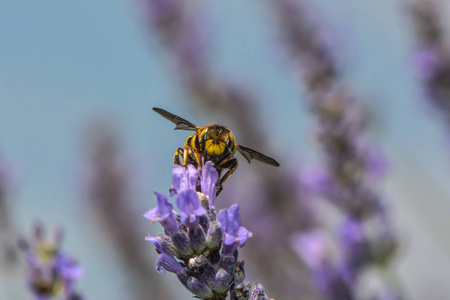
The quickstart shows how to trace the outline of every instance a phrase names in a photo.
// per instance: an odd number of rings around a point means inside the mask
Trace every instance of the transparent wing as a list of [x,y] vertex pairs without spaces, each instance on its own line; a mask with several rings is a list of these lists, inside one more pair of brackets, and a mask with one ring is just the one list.
[[160,108],[153,107],[153,111],[154,111],[159,114],[166,119],[170,121],[176,125],[174,130],[182,130],[195,131],[199,128],[196,125],[180,117],[168,112],[167,111]]
[[244,158],[250,163],[252,159],[258,160],[259,161],[276,167],[280,166],[278,162],[272,158],[269,157],[261,153],[246,147],[239,145],[237,145],[237,149]]

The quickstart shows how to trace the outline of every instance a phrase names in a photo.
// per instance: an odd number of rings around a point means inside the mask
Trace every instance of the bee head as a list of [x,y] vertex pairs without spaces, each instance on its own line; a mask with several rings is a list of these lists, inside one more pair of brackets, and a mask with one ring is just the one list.
[[231,131],[224,127],[219,125],[212,125],[207,128],[205,135],[205,149],[207,153],[214,155],[221,155],[226,149],[229,145],[231,138],[234,141],[232,137]]

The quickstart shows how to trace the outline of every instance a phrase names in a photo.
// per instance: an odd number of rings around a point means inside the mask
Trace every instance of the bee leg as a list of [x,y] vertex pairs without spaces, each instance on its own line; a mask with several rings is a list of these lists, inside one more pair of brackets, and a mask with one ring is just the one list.
[[219,183],[217,183],[216,186],[216,197],[220,194],[223,189],[223,186]]
[[194,156],[197,162],[198,166],[198,171],[200,172],[202,170],[203,164],[203,159],[202,161],[200,153],[196,152],[194,152]]
[[183,151],[183,162],[182,167],[183,165],[186,169],[187,168],[187,164],[189,156],[189,152],[188,148],[185,147]]
[[[220,194],[223,189],[223,188],[222,184],[218,181],[216,184],[216,197]],[[218,173],[218,178],[222,177],[221,176],[222,169],[217,169],[213,163],[213,167],[215,168]]]
[[183,150],[182,148],[178,148],[175,153],[173,160],[174,165],[175,164],[182,165],[180,162],[180,155],[184,160],[183,154]]
[[218,165],[217,168],[218,169],[228,169],[228,170],[220,180],[217,184],[216,187],[217,189],[216,196],[221,192],[223,188],[222,185],[232,173],[236,170],[238,166],[238,162],[236,158],[231,158],[233,159],[226,160]]

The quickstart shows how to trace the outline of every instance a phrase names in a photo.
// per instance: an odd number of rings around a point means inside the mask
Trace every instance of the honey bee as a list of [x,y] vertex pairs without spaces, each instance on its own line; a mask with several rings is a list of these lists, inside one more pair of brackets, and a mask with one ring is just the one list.
[[[187,166],[187,164],[191,164],[200,169],[202,168],[204,162],[211,161],[218,173],[220,179],[216,187],[216,196],[222,191],[222,185],[228,178],[238,167],[238,162],[234,155],[237,150],[249,163],[254,159],[273,166],[278,167],[279,163],[275,160],[261,153],[246,147],[237,144],[232,131],[223,125],[215,124],[211,124],[201,127],[199,127],[192,123],[180,117],[159,108],[154,107],[153,110],[176,125],[174,130],[180,130],[195,131],[195,133],[187,138],[185,142],[184,148],[178,148],[175,153],[173,162],[182,166]],[[220,178],[222,170],[227,169],[227,172]]]

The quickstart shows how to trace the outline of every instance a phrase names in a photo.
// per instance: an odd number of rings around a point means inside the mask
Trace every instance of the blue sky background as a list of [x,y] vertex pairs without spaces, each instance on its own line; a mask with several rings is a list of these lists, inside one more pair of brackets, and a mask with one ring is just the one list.
[[[175,78],[171,64],[154,34],[146,28],[137,1],[80,0],[75,2],[50,0],[36,1],[14,0],[0,4],[0,158],[12,167],[14,188],[10,199],[14,224],[20,232],[26,232],[33,220],[42,220],[49,226],[60,224],[66,228],[67,238],[64,246],[84,264],[87,274],[78,286],[91,299],[124,299],[126,282],[119,266],[114,265],[116,253],[104,246],[109,242],[104,238],[85,234],[93,224],[82,222],[88,206],[81,195],[83,163],[83,133],[92,119],[105,116],[115,121],[123,138],[124,153],[129,157],[139,183],[138,195],[143,209],[154,206],[151,190],[164,190],[170,180],[170,168],[173,150],[181,144],[187,134],[172,131],[172,126],[151,111],[152,106],[162,107],[200,124],[216,121],[230,123],[216,115],[204,115],[191,106]],[[393,207],[399,229],[404,237],[406,246],[399,262],[399,273],[405,285],[411,292],[410,299],[443,299],[450,291],[444,283],[450,280],[450,243],[448,236],[450,205],[450,139],[438,117],[422,98],[419,82],[415,79],[411,56],[413,49],[412,30],[400,1],[336,0],[316,0],[310,7],[318,23],[333,41],[348,82],[372,110],[373,121],[370,133],[372,142],[386,151],[391,168],[384,190]],[[299,90],[293,70],[278,40],[275,23],[265,2],[236,0],[218,1],[197,0],[192,2],[201,5],[210,54],[216,70],[223,76],[244,82],[257,95],[260,102],[261,124],[273,138],[273,148],[282,163],[312,164],[316,155],[310,136],[314,123],[308,112],[304,92]],[[19,281],[20,271],[0,282],[0,299],[27,299]],[[438,275],[441,282],[429,279]],[[292,155],[292,149],[299,155]]]

